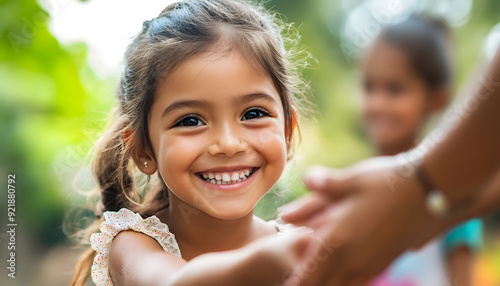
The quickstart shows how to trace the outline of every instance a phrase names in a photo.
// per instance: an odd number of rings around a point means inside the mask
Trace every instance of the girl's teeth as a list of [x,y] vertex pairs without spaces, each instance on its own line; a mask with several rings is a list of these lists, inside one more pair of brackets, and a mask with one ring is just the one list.
[[202,174],[202,176],[205,180],[206,181],[213,184],[232,184],[246,180],[251,173],[253,171],[249,170],[247,170],[239,173],[235,173],[231,175],[228,173],[217,174],[209,173]]

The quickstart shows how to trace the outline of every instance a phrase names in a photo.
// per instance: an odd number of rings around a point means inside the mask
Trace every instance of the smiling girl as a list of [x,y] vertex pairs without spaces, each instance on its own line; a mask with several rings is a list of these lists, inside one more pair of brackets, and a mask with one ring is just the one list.
[[[84,285],[90,267],[93,281],[98,285],[266,285],[282,284],[310,238],[305,234],[274,221],[266,222],[253,215],[256,203],[275,185],[292,153],[294,129],[296,124],[297,80],[289,64],[280,34],[270,15],[244,2],[231,0],[188,0],[169,5],[158,17],[144,23],[142,31],[136,36],[125,55],[125,68],[117,94],[119,105],[115,113],[116,119],[100,140],[93,163],[93,173],[98,182],[101,199],[97,214],[100,219],[100,233],[94,233],[90,238],[92,249],[79,263],[72,285]],[[140,173],[150,176],[144,184]]]

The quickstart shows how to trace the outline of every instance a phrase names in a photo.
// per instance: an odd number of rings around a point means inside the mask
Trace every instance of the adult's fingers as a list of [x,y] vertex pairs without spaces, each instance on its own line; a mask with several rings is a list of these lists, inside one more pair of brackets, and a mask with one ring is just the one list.
[[290,280],[291,283],[286,285],[301,286],[311,286],[338,285],[330,283],[332,281],[331,273],[335,272],[340,275],[333,278],[337,280],[341,277],[344,277],[338,271],[342,269],[336,269],[332,264],[328,263],[329,259],[328,258],[331,254],[321,244],[314,243],[312,248],[308,251],[308,255],[296,267]]
[[307,195],[299,199],[280,208],[278,212],[282,212],[282,218],[285,222],[297,224],[302,224],[325,209],[329,204],[329,200],[316,194]]
[[[343,269],[336,268],[340,265],[342,268],[342,263],[334,263],[337,261],[336,257],[342,257],[338,251],[342,252],[342,242],[347,238],[340,232],[332,231],[324,229],[320,229],[315,232],[314,237],[310,242],[305,254],[301,259],[294,269],[293,274],[290,278],[289,284],[285,285],[301,286],[332,285],[327,282],[331,280],[332,273],[341,274],[337,271],[343,271]],[[345,277],[345,275],[336,275],[335,278]],[[332,225],[335,229],[336,222],[332,220]]]
[[313,192],[321,194],[325,196],[331,200],[336,200],[341,199],[345,196],[349,194],[352,189],[353,183],[350,179],[347,172],[338,170],[322,166],[313,166],[308,169],[304,178],[304,182],[307,188]]

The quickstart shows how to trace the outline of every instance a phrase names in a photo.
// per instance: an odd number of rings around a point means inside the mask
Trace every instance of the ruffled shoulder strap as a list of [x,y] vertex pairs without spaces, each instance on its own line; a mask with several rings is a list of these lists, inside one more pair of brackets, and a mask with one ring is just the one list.
[[108,211],[103,214],[105,220],[100,226],[101,233],[93,233],[90,239],[91,246],[97,253],[94,259],[91,271],[92,278],[95,284],[99,286],[104,285],[113,285],[108,270],[108,255],[111,243],[113,239],[120,231],[127,230],[132,230],[143,233],[155,239],[161,245],[164,250],[181,258],[180,250],[173,234],[169,232],[168,226],[160,221],[155,215],[144,219],[137,213],[135,213],[128,209],[122,207],[118,212]]

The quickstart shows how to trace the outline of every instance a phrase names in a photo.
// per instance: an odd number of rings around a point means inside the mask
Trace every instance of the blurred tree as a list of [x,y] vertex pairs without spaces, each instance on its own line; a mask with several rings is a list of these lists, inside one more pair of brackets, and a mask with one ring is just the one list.
[[[1,145],[0,149],[2,181],[6,180],[8,172],[16,174],[16,219],[19,224],[19,231],[33,240],[46,245],[52,245],[65,239],[61,225],[67,194],[72,191],[68,185],[75,168],[88,150],[88,145],[81,148],[88,136],[84,130],[102,128],[96,118],[102,117],[101,113],[108,112],[111,99],[99,98],[95,88],[103,85],[103,81],[96,77],[87,64],[87,47],[83,44],[74,44],[63,48],[48,30],[49,14],[41,8],[36,0],[7,0],[0,4],[0,28],[2,40],[0,46],[0,129]],[[0,196],[1,205],[6,205],[6,196]]]

